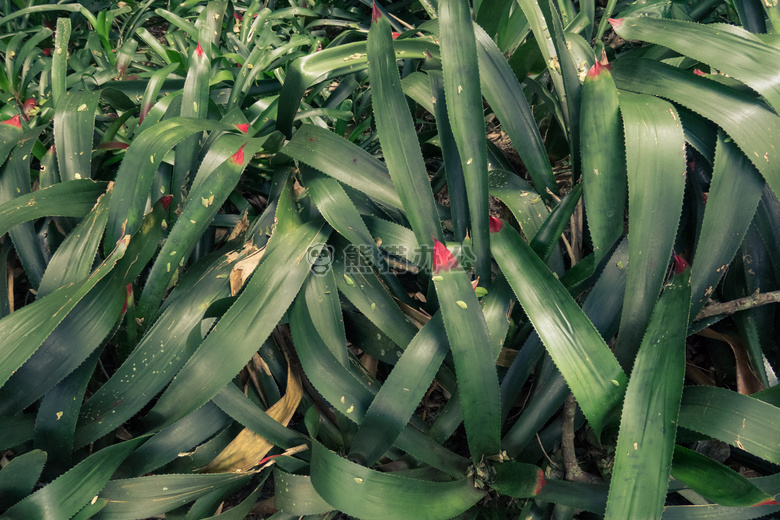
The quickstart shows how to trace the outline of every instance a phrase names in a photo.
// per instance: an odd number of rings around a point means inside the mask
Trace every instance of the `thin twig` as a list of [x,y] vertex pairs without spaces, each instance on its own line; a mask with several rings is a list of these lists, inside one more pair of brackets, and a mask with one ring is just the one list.
[[577,461],[574,444],[574,419],[576,412],[576,401],[572,393],[566,400],[563,407],[562,438],[562,448],[564,461],[565,475],[567,480],[576,482],[595,483],[603,482],[600,478],[581,469]]
[[696,320],[700,320],[717,315],[730,315],[737,312],[761,306],[772,303],[776,303],[780,302],[780,291],[774,291],[765,293],[757,293],[752,295],[727,302],[719,303],[712,303],[703,308],[696,317]]

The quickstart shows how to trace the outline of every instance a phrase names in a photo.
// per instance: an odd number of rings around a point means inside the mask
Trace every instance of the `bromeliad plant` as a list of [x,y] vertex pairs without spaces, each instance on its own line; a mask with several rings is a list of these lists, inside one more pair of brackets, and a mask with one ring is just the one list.
[[[4,518],[243,518],[250,514],[287,518],[440,519],[459,518],[758,518],[779,511],[780,418],[774,308],[780,263],[780,157],[780,47],[777,5],[753,3],[581,2],[422,1],[367,7],[351,1],[297,6],[187,1],[170,9],[166,3],[1,5],[0,258],[10,271],[0,282],[0,389],[0,507]],[[717,461],[703,454],[718,443],[728,453]]]

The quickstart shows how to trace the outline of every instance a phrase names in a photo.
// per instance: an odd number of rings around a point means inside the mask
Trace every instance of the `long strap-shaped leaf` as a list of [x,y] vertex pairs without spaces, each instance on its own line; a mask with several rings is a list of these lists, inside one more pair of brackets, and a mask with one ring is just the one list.
[[110,499],[109,503],[94,519],[124,520],[135,518],[145,518],[161,514],[192,501],[196,498],[239,481],[249,480],[250,475],[239,473],[225,473],[219,474],[165,475],[153,475],[137,478],[109,481],[99,495]]
[[92,154],[83,152],[92,150],[95,114],[101,92],[82,91],[78,92],[68,91],[59,99],[56,109],[54,120],[54,134],[57,159],[61,180],[71,180],[91,177],[91,162]]
[[[267,253],[263,262],[255,272],[242,293],[182,369],[150,413],[150,421],[158,428],[169,425],[209,400],[237,374],[257,349],[259,343],[265,340],[282,317],[302,285],[311,267],[306,257],[322,248],[330,231],[329,227],[321,221],[309,221],[287,233],[284,241]],[[230,355],[226,357],[226,350],[229,346]]]
[[609,70],[596,61],[583,82],[580,124],[580,136],[583,191],[588,227],[591,235],[596,264],[604,256],[623,233],[624,223],[624,213],[627,194],[627,183],[625,165],[625,151],[617,92]]
[[92,455],[51,483],[37,491],[5,512],[4,516],[9,519],[38,518],[70,518],[91,501],[103,488],[119,465],[145,439],[137,438],[102,449]]
[[458,149],[465,183],[469,212],[471,233],[476,257],[475,272],[486,285],[490,279],[490,265],[488,216],[487,150],[476,41],[469,3],[467,0],[442,0],[439,5],[439,23],[445,96],[450,124]]
[[124,229],[126,233],[132,234],[138,229],[157,168],[162,162],[165,154],[179,142],[190,135],[207,130],[236,130],[234,126],[210,120],[177,117],[166,120],[156,124],[140,134],[133,142],[126,152],[125,157],[117,173],[114,191],[109,209],[109,216],[106,234],[106,244],[114,243],[119,237],[120,232]]
[[770,495],[760,489],[746,478],[730,468],[704,455],[676,445],[674,449],[673,465],[671,474],[674,478],[682,481],[689,487],[709,500],[722,505],[736,507],[745,507],[757,505],[767,502],[776,504]]
[[671,255],[681,212],[685,182],[685,156],[683,131],[676,112],[671,104],[658,98],[621,92],[619,99],[624,122],[627,162],[629,198],[629,259],[626,290],[620,329],[615,354],[624,367],[630,367],[660,291]]
[[692,308],[691,313],[694,317],[705,304],[734,256],[752,220],[761,197],[765,183],[758,172],[743,153],[723,133],[719,131],[712,181],[692,267]]
[[9,378],[35,351],[54,329],[92,288],[111,271],[116,263],[125,254],[130,236],[126,236],[118,244],[112,255],[107,258],[91,275],[81,283],[65,286],[55,291],[48,296],[39,300],[0,320],[0,334],[4,339],[4,345],[0,355],[0,385],[6,382]]
[[312,441],[311,475],[313,486],[321,497],[335,509],[364,520],[446,520],[466,510],[484,495],[484,491],[476,488],[471,477],[447,482],[435,482],[409,478],[376,471],[354,463],[329,450],[316,441]]
[[405,97],[401,88],[400,77],[393,48],[390,28],[386,18],[382,17],[374,23],[369,34],[367,50],[369,61],[369,73],[372,84],[374,113],[380,142],[390,176],[402,202],[413,231],[420,245],[432,247],[432,237],[443,240],[441,227],[429,181],[414,127]]
[[139,411],[169,382],[201,340],[200,329],[195,327],[202,321],[204,312],[212,302],[230,294],[228,278],[232,264],[221,258],[215,265],[203,270],[194,270],[188,273],[169,297],[170,304],[155,323],[146,332],[136,348],[105,384],[92,395],[82,408],[76,434],[75,446],[81,447],[110,432]]
[[384,164],[363,149],[330,131],[311,125],[302,125],[283,149],[284,154],[315,168],[344,183],[366,194],[378,202],[393,208],[402,208],[402,203]]
[[434,271],[433,278],[456,371],[465,427],[472,461],[478,462],[484,457],[498,454],[500,443],[500,418],[501,408],[497,373],[488,330],[483,313],[468,276],[444,245],[436,241],[434,245],[433,267]]
[[[294,119],[305,91],[316,81],[325,75],[334,74],[351,74],[365,69],[367,61],[366,42],[357,42],[330,48],[311,54],[295,61],[288,70],[279,100],[279,109],[276,127],[288,137],[292,135]],[[399,58],[414,59],[425,59],[429,54],[435,57],[439,55],[439,48],[431,37],[408,39],[392,42],[395,52]]]
[[715,387],[692,386],[685,389],[682,401],[679,418],[679,426],[690,429],[721,440],[755,455],[775,463],[780,462],[780,409],[765,402],[724,389]]
[[720,25],[704,25],[678,20],[672,20],[649,17],[635,18],[632,17],[610,21],[616,33],[627,40],[640,40],[658,44],[707,64],[721,72],[747,84],[761,94],[776,111],[780,111],[780,68],[768,64],[780,64],[780,51],[764,44],[747,31],[733,27],[729,30],[724,30]]
[[636,359],[626,391],[605,518],[610,519],[658,519],[661,515],[667,491],[685,369],[685,350],[690,302],[690,272],[686,271],[667,286],[656,307]]
[[169,283],[189,256],[198,239],[205,231],[223,204],[235,187],[244,169],[254,154],[261,149],[263,139],[248,139],[242,136],[224,135],[211,148],[207,156],[209,163],[204,157],[204,164],[222,163],[208,172],[204,172],[202,180],[193,186],[179,218],[174,225],[162,246],[159,254],[149,274],[138,304],[138,316],[149,324],[156,315],[162,298]]
[[500,226],[494,221],[493,229],[500,229],[491,235],[492,252],[502,271],[512,287],[519,301],[573,393],[595,432],[599,434],[606,416],[619,402],[624,392],[627,378],[601,336],[560,282],[516,231],[507,225]]
[[[92,209],[99,196],[105,192],[107,183],[103,182],[96,182],[86,179],[59,184],[12,199],[0,205],[0,236],[4,234],[17,225],[24,222],[47,216],[83,217]],[[63,204],[62,200],[67,200],[68,204]]]
[[780,136],[780,118],[755,98],[714,81],[653,60],[629,58],[614,61],[612,74],[618,88],[660,96],[681,104],[721,126],[762,174],[775,194],[780,193],[780,149],[776,146]]
[[38,298],[45,296],[57,288],[67,284],[79,281],[87,277],[94,261],[107,220],[107,208],[111,193],[111,187],[108,191],[99,197],[93,209],[66,238],[54,254],[47,267],[38,289]]
[[398,361],[371,404],[352,443],[350,454],[351,460],[360,460],[366,466],[372,466],[390,447],[403,430],[431,383],[448,350],[444,324],[438,312],[412,340]]
[[476,38],[480,77],[483,94],[501,123],[503,129],[508,135],[521,158],[537,190],[548,201],[547,188],[554,193],[558,192],[549,159],[536,123],[521,86],[502,53],[493,41],[482,28],[475,24],[474,29]]

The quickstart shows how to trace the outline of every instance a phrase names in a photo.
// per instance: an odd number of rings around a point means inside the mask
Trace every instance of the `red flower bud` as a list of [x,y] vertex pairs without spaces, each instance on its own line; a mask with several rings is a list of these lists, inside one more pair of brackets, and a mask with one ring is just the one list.
[[679,274],[683,272],[688,266],[687,262],[675,252],[673,253],[674,265],[674,273]]
[[433,270],[434,274],[438,273],[441,270],[448,271],[458,266],[457,260],[447,248],[445,245],[440,242],[434,237],[433,266]]
[[20,129],[22,128],[21,123],[20,115],[18,114],[7,120],[0,122],[0,124],[6,124]]
[[198,43],[195,50],[195,54],[198,58],[202,58],[204,55],[204,51],[200,44],[201,43]]
[[51,48],[44,48],[43,47],[42,52],[45,56],[51,56],[52,52],[51,53]]
[[503,223],[501,220],[491,216],[489,218],[489,229],[491,234],[494,233],[498,232],[502,229]]
[[244,154],[243,150],[244,146],[243,144],[236,153],[232,155],[230,160],[235,164],[238,165],[243,165],[244,159]]
[[173,196],[171,195],[166,195],[160,198],[161,202],[161,203],[164,210],[168,210],[168,209],[173,198]]

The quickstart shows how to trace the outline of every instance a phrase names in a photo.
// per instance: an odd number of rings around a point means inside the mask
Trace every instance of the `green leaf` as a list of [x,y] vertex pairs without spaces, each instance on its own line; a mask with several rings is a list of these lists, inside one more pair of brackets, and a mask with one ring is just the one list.
[[95,115],[100,97],[100,91],[67,91],[60,97],[55,109],[54,122],[54,133],[57,161],[61,179],[64,181],[91,178],[91,162]]
[[[67,236],[50,261],[39,286],[37,297],[42,298],[59,287],[82,280],[88,276],[95,259],[107,220],[107,210],[111,192],[110,187],[107,192],[99,196],[92,210]],[[71,183],[65,183],[58,186],[67,186]],[[41,192],[33,192],[32,196]]]
[[[312,250],[322,247],[330,231],[322,221],[310,221],[285,234],[284,241],[268,252],[242,293],[187,362],[152,410],[147,420],[156,428],[167,426],[194,410],[209,400],[236,375],[257,350],[259,342],[265,340],[282,317],[302,285],[310,270],[310,265],[305,258]],[[230,357],[225,356],[225,346],[230,346]]]
[[582,183],[579,183],[558,203],[538,231],[530,243],[531,247],[544,262],[548,261],[556,246],[579,202],[583,192]]
[[231,424],[233,420],[213,403],[209,402],[177,422],[154,435],[142,446],[128,457],[117,472],[117,476],[130,477],[141,476],[154,471],[166,464],[179,458],[182,454],[194,449]]
[[490,487],[500,494],[510,496],[517,498],[526,498],[536,496],[545,484],[544,472],[536,466],[529,464],[521,463],[513,461],[505,461],[493,466],[496,471],[495,480]]
[[757,168],[775,193],[780,193],[780,162],[776,146],[780,133],[780,118],[757,99],[712,80],[651,60],[628,58],[614,61],[612,74],[618,88],[665,97],[694,111],[721,126]]
[[582,180],[587,221],[592,240],[596,264],[606,254],[623,233],[627,187],[625,151],[617,92],[609,70],[597,63],[590,70],[583,83],[580,122],[580,133]]
[[707,302],[743,240],[761,198],[765,183],[754,167],[732,141],[725,136],[723,132],[719,132],[712,181],[707,199],[702,226],[692,266],[692,315],[695,316]]
[[318,494],[335,509],[366,520],[378,519],[393,520],[445,520],[463,512],[483,497],[485,492],[476,488],[471,477],[448,482],[434,482],[408,478],[372,470],[348,461],[315,441],[312,446],[311,475],[313,485]]
[[595,432],[599,434],[606,416],[619,402],[623,394],[627,378],[601,336],[566,290],[532,250],[510,226],[504,225],[500,231],[491,235],[493,254],[523,308],[578,401]]
[[[277,128],[290,138],[292,134],[294,119],[305,91],[313,84],[324,76],[351,74],[365,69],[368,61],[365,42],[356,42],[331,47],[305,56],[292,63],[288,70],[279,99],[279,110],[277,120]],[[394,48],[397,59],[425,59],[429,55],[437,57],[439,53],[439,46],[430,38],[415,38],[396,41],[389,47]]]
[[[486,456],[498,455],[500,450],[500,416],[501,408],[495,360],[490,344],[490,339],[482,309],[466,273],[458,266],[437,270],[435,262],[433,278],[455,367],[469,449],[472,460],[476,463]],[[442,244],[438,243],[434,247],[447,251]],[[438,251],[434,250],[434,263]]]
[[282,153],[319,170],[341,182],[366,194],[381,203],[393,208],[402,208],[401,201],[385,165],[363,149],[330,131],[311,125],[302,125],[282,150]]
[[550,212],[540,196],[533,187],[514,173],[504,169],[494,169],[489,172],[489,193],[498,198],[508,207],[518,222],[528,242],[531,242],[546,221]]
[[282,512],[297,515],[309,515],[325,513],[332,510],[331,506],[318,495],[312,484],[310,476],[290,473],[274,468],[274,498],[276,507]]
[[780,463],[780,447],[776,441],[780,436],[780,409],[765,402],[724,389],[715,387],[692,386],[685,389],[679,415],[679,426],[716,438],[771,462]]
[[439,24],[445,94],[450,125],[458,148],[466,189],[470,220],[470,227],[476,258],[475,275],[481,278],[483,286],[490,285],[490,267],[488,213],[487,153],[482,99],[476,41],[469,3],[465,0],[442,0],[439,4]]
[[109,499],[109,503],[95,516],[95,520],[130,520],[158,515],[172,510],[214,490],[231,485],[238,481],[247,481],[251,475],[227,473],[226,474],[156,475],[123,480],[114,480],[107,483],[100,493],[100,497]]
[[722,73],[745,83],[761,94],[776,111],[780,111],[780,71],[762,64],[780,62],[780,51],[764,44],[748,31],[734,26],[727,30],[721,25],[716,24],[708,25],[697,24],[685,21],[664,19],[649,17],[616,19],[612,24],[615,32],[626,40],[640,40],[658,44],[709,65]]
[[479,72],[482,85],[482,92],[501,123],[503,129],[510,138],[537,190],[545,200],[550,200],[547,189],[557,194],[558,190],[544,144],[521,86],[503,55],[486,33],[478,25],[474,25],[479,61]]
[[[142,214],[150,194],[154,176],[166,153],[178,143],[190,135],[207,130],[235,131],[235,127],[224,123],[204,119],[182,118],[177,117],[165,120],[149,128],[134,139],[127,151],[117,174],[113,194],[110,205],[105,244],[110,244],[117,240],[123,229],[125,233],[134,233],[140,225]],[[168,192],[168,188],[163,186],[163,193]]]
[[46,452],[39,450],[32,450],[12,458],[0,471],[0,488],[3,492],[0,502],[0,509],[4,510],[31,493],[40,476],[47,459]]
[[[107,183],[84,179],[59,184],[14,198],[0,205],[0,235],[4,234],[17,225],[28,221],[47,216],[83,217],[88,214],[95,204],[98,197],[106,191]],[[69,204],[63,204],[62,200],[67,200]]]
[[94,353],[91,357],[48,392],[41,401],[37,414],[34,441],[36,448],[40,448],[49,454],[46,469],[46,475],[58,474],[72,465],[73,440],[79,411],[84,399],[84,393],[97,365],[99,354]]
[[349,457],[367,466],[373,465],[392,445],[401,433],[428,389],[448,350],[449,345],[440,313],[436,313],[409,344],[383,384],[370,406],[353,440]]
[[[152,321],[155,317],[163,296],[171,281],[197,245],[198,241],[235,188],[243,171],[255,153],[261,150],[264,139],[248,139],[243,136],[229,134],[220,137],[210,148],[203,161],[179,216],[162,246],[149,274],[138,304],[138,315],[142,320]],[[241,161],[237,162],[234,154],[239,153]]]
[[[52,100],[56,107],[60,99],[66,93],[67,77],[67,69],[68,49],[71,32],[71,21],[69,17],[57,17],[57,23],[54,44],[52,51],[52,61],[51,76],[52,84],[51,88]],[[62,7],[81,7],[72,5]]]
[[10,520],[24,520],[34,518],[44,520],[53,520],[71,517],[100,493],[106,483],[122,461],[146,439],[140,437],[129,441],[122,442],[101,450],[91,455],[72,469],[51,483],[22,500],[4,513],[4,517]]
[[721,505],[735,507],[744,507],[753,506],[771,500],[772,497],[757,487],[746,478],[735,471],[705,456],[680,446],[675,446],[671,473],[674,478],[680,480],[693,490],[709,500]]
[[132,353],[105,384],[97,390],[82,407],[74,445],[81,447],[109,433],[142,409],[172,379],[202,338],[199,325],[207,308],[216,300],[230,294],[228,277],[232,264],[221,257],[212,268],[206,269],[192,268],[167,300],[169,304],[161,315],[148,330]]
[[433,237],[443,240],[439,218],[411,116],[402,90],[388,22],[384,17],[373,24],[369,36],[367,50],[369,62],[369,74],[372,86],[374,115],[381,145],[387,167],[417,240],[421,246],[432,247]]
[[624,367],[631,366],[661,289],[671,256],[681,212],[685,183],[685,160],[683,131],[676,112],[670,103],[657,98],[621,92],[619,98],[624,124],[627,160],[629,199],[629,260],[625,296],[620,331],[614,353]]
[[690,304],[690,271],[685,271],[666,287],[654,311],[637,356],[626,390],[605,519],[645,518],[652,519],[660,518],[666,498],[679,409],[685,374],[685,342]]
[[0,334],[4,339],[4,347],[0,355],[0,385],[6,382],[9,378],[35,351],[54,329],[95,285],[112,270],[117,261],[124,255],[128,245],[129,237],[125,237],[118,243],[114,252],[86,279],[82,282],[60,288],[49,295],[23,308],[0,320]]

